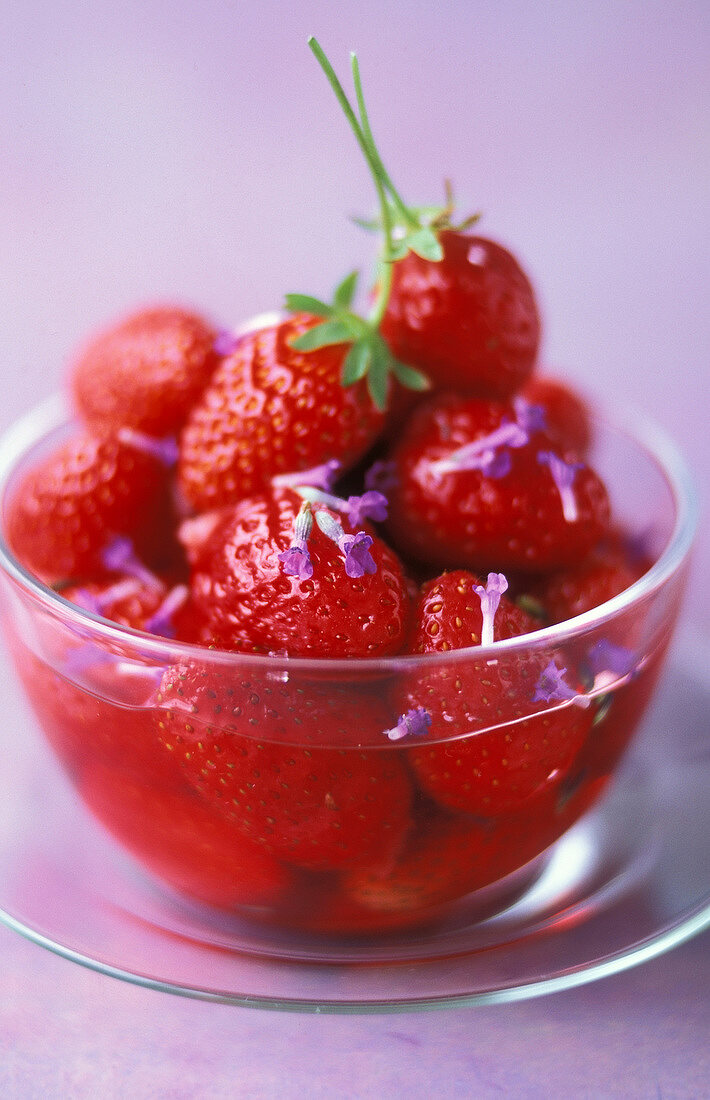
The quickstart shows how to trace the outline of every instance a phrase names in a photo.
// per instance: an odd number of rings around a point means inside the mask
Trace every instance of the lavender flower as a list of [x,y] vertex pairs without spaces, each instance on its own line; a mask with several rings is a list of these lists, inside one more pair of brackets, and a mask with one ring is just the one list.
[[283,571],[286,575],[295,576],[300,580],[309,579],[313,574],[313,566],[307,544],[312,530],[313,522],[311,507],[309,501],[304,501],[295,520],[293,541],[287,550],[278,555],[278,559],[281,563]]
[[368,519],[377,522],[383,522],[387,519],[388,511],[388,501],[384,494],[376,490],[368,490],[360,496],[350,496],[347,501],[348,519],[352,526],[357,526]]
[[569,686],[564,678],[567,672],[566,668],[559,669],[555,661],[553,658],[539,676],[532,699],[533,702],[543,701],[548,702],[559,700],[572,700],[577,705],[584,707],[589,706],[589,699],[575,691]]
[[160,437],[155,437],[128,427],[122,427],[117,434],[119,441],[126,445],[141,451],[154,457],[168,468],[175,466],[179,456],[179,447],[176,438],[172,436]]
[[316,522],[325,535],[332,541],[336,543],[343,554],[346,574],[353,578],[358,578],[366,574],[373,574],[377,571],[377,567],[369,551],[373,541],[371,537],[362,531],[346,535],[340,523],[327,512],[319,510],[316,514]]
[[189,595],[189,589],[184,585],[176,585],[168,593],[155,612],[145,623],[145,631],[166,638],[174,638],[176,632],[174,622],[174,614],[183,607]]
[[387,498],[381,493],[375,490],[370,490],[359,496],[351,496],[346,500],[305,483],[293,487],[296,493],[312,504],[322,504],[334,511],[348,515],[349,522],[354,526],[369,519],[379,522],[383,521],[387,518],[388,504]]
[[488,646],[494,642],[494,625],[495,615],[499,606],[501,597],[508,588],[507,578],[501,573],[489,573],[485,587],[480,585],[474,585],[474,591],[479,597],[481,605],[482,617],[481,645]]
[[386,495],[390,490],[396,486],[397,481],[394,464],[390,461],[378,460],[373,463],[366,472],[364,478],[364,486],[366,491],[371,490],[378,491]]
[[578,511],[576,498],[573,489],[576,472],[583,467],[581,463],[568,463],[552,451],[540,451],[537,455],[537,461],[542,465],[548,466],[558,491],[562,505],[564,518],[569,523],[575,523],[578,518]]
[[629,675],[635,670],[637,658],[634,652],[627,648],[613,643],[606,639],[602,638],[595,643],[588,652],[587,658],[591,672],[596,677],[605,672],[611,673],[622,678]]
[[539,431],[544,431],[547,426],[544,408],[540,405],[531,403],[519,395],[513,398],[513,404],[515,409],[517,422],[529,436]]
[[272,480],[273,486],[292,488],[298,491],[298,487],[312,487],[329,493],[338,477],[341,469],[341,463],[334,459],[306,470],[276,475]]
[[396,741],[408,736],[425,736],[432,723],[431,714],[425,708],[417,707],[408,711],[400,716],[396,726],[385,731],[385,735],[392,741]]
[[141,581],[150,587],[162,588],[162,581],[144,565],[136,555],[132,540],[124,536],[118,536],[107,545],[101,553],[101,561],[105,568],[112,571],[126,574]]
[[231,355],[239,342],[239,338],[237,334],[230,330],[221,330],[217,335],[214,342],[213,349],[216,354],[221,357],[225,357]]

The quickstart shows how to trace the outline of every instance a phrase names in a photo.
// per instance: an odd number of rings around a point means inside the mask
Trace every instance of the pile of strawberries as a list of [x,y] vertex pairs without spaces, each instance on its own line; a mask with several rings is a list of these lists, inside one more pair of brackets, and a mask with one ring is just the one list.
[[519,867],[546,847],[588,803],[591,795],[570,782],[595,720],[595,708],[583,704],[582,673],[533,656],[497,668],[474,648],[529,633],[592,608],[629,586],[643,570],[613,525],[606,488],[587,460],[592,430],[584,403],[568,386],[534,373],[541,329],[533,288],[516,259],[503,246],[451,222],[451,204],[426,214],[405,208],[380,164],[366,118],[361,116],[362,146],[387,195],[380,215],[386,241],[371,312],[366,319],[353,311],[356,277],[345,278],[330,303],[301,294],[287,297],[287,313],[260,318],[231,333],[193,312],[173,306],[143,309],[98,335],[75,357],[68,380],[80,423],[63,445],[24,476],[6,517],[7,538],[18,560],[66,599],[129,628],[218,650],[291,658],[372,658],[473,649],[466,663],[414,662],[389,693],[366,686],[354,700],[330,681],[273,679],[188,657],[165,670],[147,718],[108,707],[92,719],[80,689],[55,685],[55,721],[70,725],[86,760],[100,747],[101,759],[85,792],[90,805],[157,871],[187,893],[226,906],[259,905],[318,929],[368,928],[406,923]]

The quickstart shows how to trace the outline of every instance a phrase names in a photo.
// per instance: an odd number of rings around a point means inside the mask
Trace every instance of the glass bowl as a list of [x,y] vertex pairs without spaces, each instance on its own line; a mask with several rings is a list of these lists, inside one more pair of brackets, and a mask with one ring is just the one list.
[[[13,662],[46,738],[87,808],[152,878],[208,916],[319,937],[387,937],[414,928],[468,926],[501,910],[534,886],[554,845],[602,796],[653,694],[679,612],[695,522],[694,498],[682,460],[655,428],[619,426],[597,415],[592,463],[607,483],[617,523],[652,563],[640,580],[614,599],[581,616],[523,637],[445,654],[368,660],[309,660],[243,655],[172,642],[118,626],[69,603],[30,575],[0,540],[0,588],[5,632]],[[72,430],[63,402],[55,399],[19,421],[0,444],[0,491],[3,513],[24,472]],[[403,713],[417,705],[438,712],[442,719],[423,736],[390,737]],[[504,685],[494,707],[486,706],[486,685]],[[219,775],[230,777],[221,793],[212,778],[219,756]],[[448,794],[443,798],[435,777],[444,775]]]

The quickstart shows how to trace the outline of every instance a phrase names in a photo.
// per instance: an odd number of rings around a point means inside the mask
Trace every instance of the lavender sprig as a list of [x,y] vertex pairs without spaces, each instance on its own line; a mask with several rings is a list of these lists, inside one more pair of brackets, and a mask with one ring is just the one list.
[[390,729],[383,731],[390,741],[396,741],[409,736],[425,736],[432,723],[432,717],[428,710],[422,707],[418,707],[409,710],[400,716],[396,725]]
[[503,573],[489,573],[485,587],[480,585],[474,585],[474,591],[479,597],[481,605],[482,617],[481,646],[491,645],[494,640],[494,627],[495,615],[498,609],[502,595],[508,590],[508,581]]

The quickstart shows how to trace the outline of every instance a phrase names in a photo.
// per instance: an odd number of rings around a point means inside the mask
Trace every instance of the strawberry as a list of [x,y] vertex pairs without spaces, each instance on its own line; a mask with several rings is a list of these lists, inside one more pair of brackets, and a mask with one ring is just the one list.
[[[429,670],[420,669],[409,678],[404,696],[399,702],[403,711],[424,708],[432,722],[421,743],[410,748],[409,759],[421,788],[444,807],[488,817],[519,807],[559,783],[569,769],[592,725],[591,708],[578,706],[574,674],[559,666],[548,652],[530,651],[492,660],[488,653],[477,660],[471,652],[466,660],[436,661]],[[454,650],[536,631],[537,622],[503,596],[508,584],[502,574],[490,574],[485,587],[463,570],[438,577],[423,587],[411,646],[412,652],[444,654]],[[553,708],[549,705],[557,699],[566,705]]]
[[354,709],[350,695],[326,683],[304,691],[303,685],[264,680],[258,671],[240,674],[197,665],[179,665],[165,673],[158,695],[157,723],[163,744],[180,763],[187,778],[210,806],[218,808],[250,840],[293,865],[314,870],[328,870],[347,866],[387,863],[399,851],[410,824],[411,783],[397,752],[319,747],[317,741],[332,745],[349,740],[349,726],[384,728],[382,705],[374,696],[362,696]]
[[369,167],[378,196],[380,214],[376,222],[363,223],[366,228],[381,228],[383,237],[379,282],[370,321],[379,325],[379,333],[395,361],[417,376],[423,371],[435,388],[449,388],[483,397],[508,398],[520,388],[533,369],[540,337],[540,321],[532,286],[516,259],[501,245],[465,231],[478,220],[478,214],[453,226],[453,198],[448,184],[445,206],[416,209],[406,205],[384,166],[372,135],[363,94],[357,58],[352,54],[352,70],[357,102],[353,107],[317,40],[310,38],[310,46],[337,97]]
[[424,371],[435,387],[452,389],[472,395],[502,399],[510,397],[521,387],[533,370],[540,338],[540,323],[533,288],[514,256],[500,245],[485,238],[448,229],[437,234],[444,255],[435,263],[411,251],[394,265],[391,292],[380,331],[396,357]]
[[188,419],[180,440],[179,481],[182,492],[195,510],[205,511],[231,504],[266,489],[273,475],[304,470],[330,460],[338,460],[344,469],[353,464],[366,452],[384,425],[384,412],[375,405],[363,380],[345,388],[341,383],[341,373],[348,349],[347,344],[328,345],[301,352],[292,343],[320,323],[317,317],[299,313],[292,318],[243,335],[219,367]]
[[590,411],[584,399],[569,385],[557,378],[534,374],[521,389],[521,396],[531,404],[541,406],[544,411],[546,432],[555,445],[565,451],[572,451],[581,456],[586,455],[591,444],[592,430]]
[[[99,763],[136,781],[170,788],[181,787],[184,783],[178,771],[167,762],[155,732],[151,709],[146,704],[146,697],[156,687],[147,676],[122,670],[120,659],[107,660],[107,654],[92,651],[88,644],[78,648],[68,658],[67,678],[25,648],[21,650],[17,666],[30,702],[49,741],[66,770],[72,775],[80,775],[87,766]],[[90,689],[75,681],[85,681]]]
[[534,594],[546,611],[550,621],[555,623],[562,622],[599,606],[622,592],[641,577],[646,568],[643,564],[634,562],[620,540],[612,538],[604,540],[580,561],[566,569],[551,574],[538,582]]
[[278,904],[291,886],[292,874],[261,847],[252,843],[224,817],[215,813],[187,791],[172,791],[149,786],[99,764],[86,768],[81,786],[82,797],[90,809],[107,829],[155,875],[183,894],[223,909],[257,906],[262,917],[262,907]]
[[23,564],[47,583],[97,572],[101,567],[101,553],[116,534],[140,537],[144,545],[159,537],[151,520],[158,513],[167,488],[166,467],[150,453],[120,441],[115,437],[100,437],[84,432],[71,438],[25,475],[12,499],[6,521],[8,541],[14,553]]
[[77,408],[87,423],[100,432],[113,432],[126,427],[155,436],[176,434],[208,381],[219,360],[214,348],[216,333],[210,324],[198,315],[178,307],[167,306],[145,309],[133,314],[97,335],[78,355],[70,369],[70,383]]
[[396,488],[391,491],[389,529],[395,544],[418,558],[443,566],[464,566],[475,569],[506,568],[538,572],[572,564],[595,545],[609,525],[609,503],[604,486],[592,469],[571,455],[558,452],[538,424],[538,410],[524,402],[501,403],[449,394],[442,394],[417,409],[391,454]]
[[199,553],[194,546],[191,551],[194,563],[191,590],[196,612],[203,617],[202,642],[222,647],[261,652],[280,651],[299,657],[375,657],[396,653],[402,646],[408,624],[409,602],[406,581],[397,557],[379,537],[357,529],[344,518],[341,528],[328,508],[316,512],[316,519],[336,523],[335,535],[327,535],[313,522],[306,542],[298,537],[298,515],[309,510],[295,491],[281,488],[267,495],[250,498],[206,521],[208,536]]
[[485,887],[519,869],[542,852],[562,831],[556,820],[553,801],[549,798],[544,802],[535,802],[535,812],[507,816],[495,821],[479,822],[463,816],[446,814],[433,808],[419,818],[416,830],[411,833],[403,853],[387,874],[365,869],[352,869],[344,878],[343,888],[349,898],[370,911],[407,913],[418,910],[426,912]]

